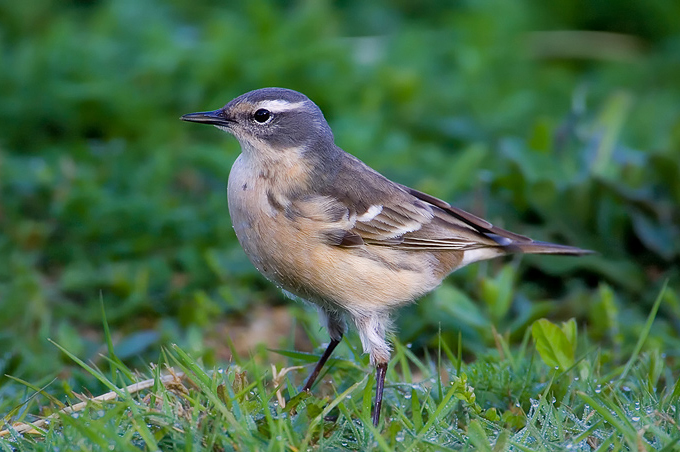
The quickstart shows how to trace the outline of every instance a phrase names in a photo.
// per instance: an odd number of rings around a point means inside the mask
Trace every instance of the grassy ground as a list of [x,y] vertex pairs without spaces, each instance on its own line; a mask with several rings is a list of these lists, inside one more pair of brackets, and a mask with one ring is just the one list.
[[[591,343],[576,348],[576,323],[565,323],[562,328],[543,320],[532,329],[535,349],[525,341],[513,351],[506,338],[496,333],[497,347],[467,364],[443,342],[420,358],[413,353],[410,344],[397,343],[387,379],[386,408],[381,425],[375,430],[370,419],[374,381],[355,336],[345,340],[336,358],[332,360],[320,386],[311,394],[297,394],[302,369],[314,364],[315,355],[291,351],[261,349],[248,359],[235,358],[229,365],[208,370],[176,344],[163,349],[160,361],[140,373],[125,366],[116,355],[108,335],[110,372],[98,370],[55,343],[83,372],[109,391],[98,400],[70,393],[72,399],[85,401],[68,407],[42,389],[16,379],[34,395],[10,414],[20,420],[44,397],[57,412],[35,423],[17,423],[5,433],[7,450],[77,450],[152,450],[165,449],[205,450],[423,450],[676,450],[680,437],[676,411],[680,388],[658,352],[639,353],[647,338],[662,299],[660,295],[642,332],[634,352],[623,365],[612,365],[611,358]],[[560,347],[560,332],[567,332],[565,347]]]
[[[115,0],[62,4],[35,0],[0,3],[0,344],[0,447],[4,450],[175,450],[448,450],[673,450],[679,445],[680,348],[680,30],[675,2],[498,1],[398,3],[253,1],[241,4]],[[596,250],[599,254],[578,259],[528,256],[474,265],[455,273],[435,292],[398,313],[394,358],[388,370],[384,419],[376,431],[368,422],[374,378],[355,333],[343,340],[327,372],[308,397],[295,395],[328,338],[311,311],[289,302],[254,271],[236,242],[226,210],[225,181],[239,145],[217,131],[179,123],[180,114],[216,108],[243,92],[266,86],[284,86],[302,91],[322,107],[340,145],[391,178],[457,204],[503,227],[537,238]],[[108,393],[106,402],[78,403]],[[128,386],[151,378],[150,386]]]

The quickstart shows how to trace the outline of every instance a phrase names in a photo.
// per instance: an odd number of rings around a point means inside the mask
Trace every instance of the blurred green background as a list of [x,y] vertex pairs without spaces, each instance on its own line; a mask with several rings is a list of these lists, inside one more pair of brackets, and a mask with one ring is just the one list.
[[[309,311],[287,300],[248,263],[233,234],[226,205],[225,182],[239,148],[235,140],[214,129],[179,122],[183,113],[214,109],[248,90],[279,85],[304,92],[322,108],[340,145],[392,179],[438,196],[514,231],[534,237],[596,250],[600,254],[588,258],[524,257],[475,265],[453,274],[438,291],[400,312],[399,335],[417,351],[434,344],[439,328],[453,349],[461,330],[465,355],[473,360],[493,346],[492,326],[519,342],[530,322],[545,315],[559,321],[575,316],[591,340],[614,359],[626,359],[663,280],[671,281],[647,347],[663,351],[666,364],[677,370],[680,322],[680,209],[680,3],[671,1],[503,0],[439,1],[266,1],[226,2],[101,0],[0,2],[0,397],[25,389],[1,375],[9,374],[37,383],[69,374],[70,361],[46,340],[50,337],[83,359],[96,359],[102,350],[101,299],[121,358],[139,367],[156,358],[161,345],[175,341],[210,364],[230,358],[225,338],[248,338],[244,351],[260,339],[276,347],[273,325],[285,325],[276,335],[290,335],[298,321],[313,335],[325,337]],[[302,333],[297,346],[310,350]]]

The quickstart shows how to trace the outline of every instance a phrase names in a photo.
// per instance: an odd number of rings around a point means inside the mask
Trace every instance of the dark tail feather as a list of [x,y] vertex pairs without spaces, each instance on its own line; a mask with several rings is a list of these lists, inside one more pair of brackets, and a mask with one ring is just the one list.
[[503,247],[509,252],[532,254],[543,254],[566,255],[576,255],[574,256],[593,254],[594,251],[582,249],[574,247],[546,242],[532,241],[533,242],[521,243],[515,242]]

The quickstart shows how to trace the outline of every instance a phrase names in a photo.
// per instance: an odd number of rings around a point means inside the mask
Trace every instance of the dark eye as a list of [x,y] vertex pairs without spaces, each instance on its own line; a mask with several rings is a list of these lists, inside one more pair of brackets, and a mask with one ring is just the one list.
[[256,122],[260,123],[264,123],[268,121],[271,117],[271,112],[265,109],[258,109],[254,114],[254,118]]

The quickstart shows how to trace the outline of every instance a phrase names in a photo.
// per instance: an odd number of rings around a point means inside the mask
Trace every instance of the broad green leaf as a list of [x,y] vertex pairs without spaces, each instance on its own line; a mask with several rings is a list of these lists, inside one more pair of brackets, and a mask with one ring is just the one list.
[[574,364],[574,349],[567,336],[559,327],[546,319],[538,319],[532,326],[532,336],[535,342],[537,350],[543,361],[549,366],[554,367],[558,367],[563,370],[567,369]]
[[575,347],[577,343],[577,324],[575,319],[573,318],[565,322],[562,322],[561,328],[575,352]]

